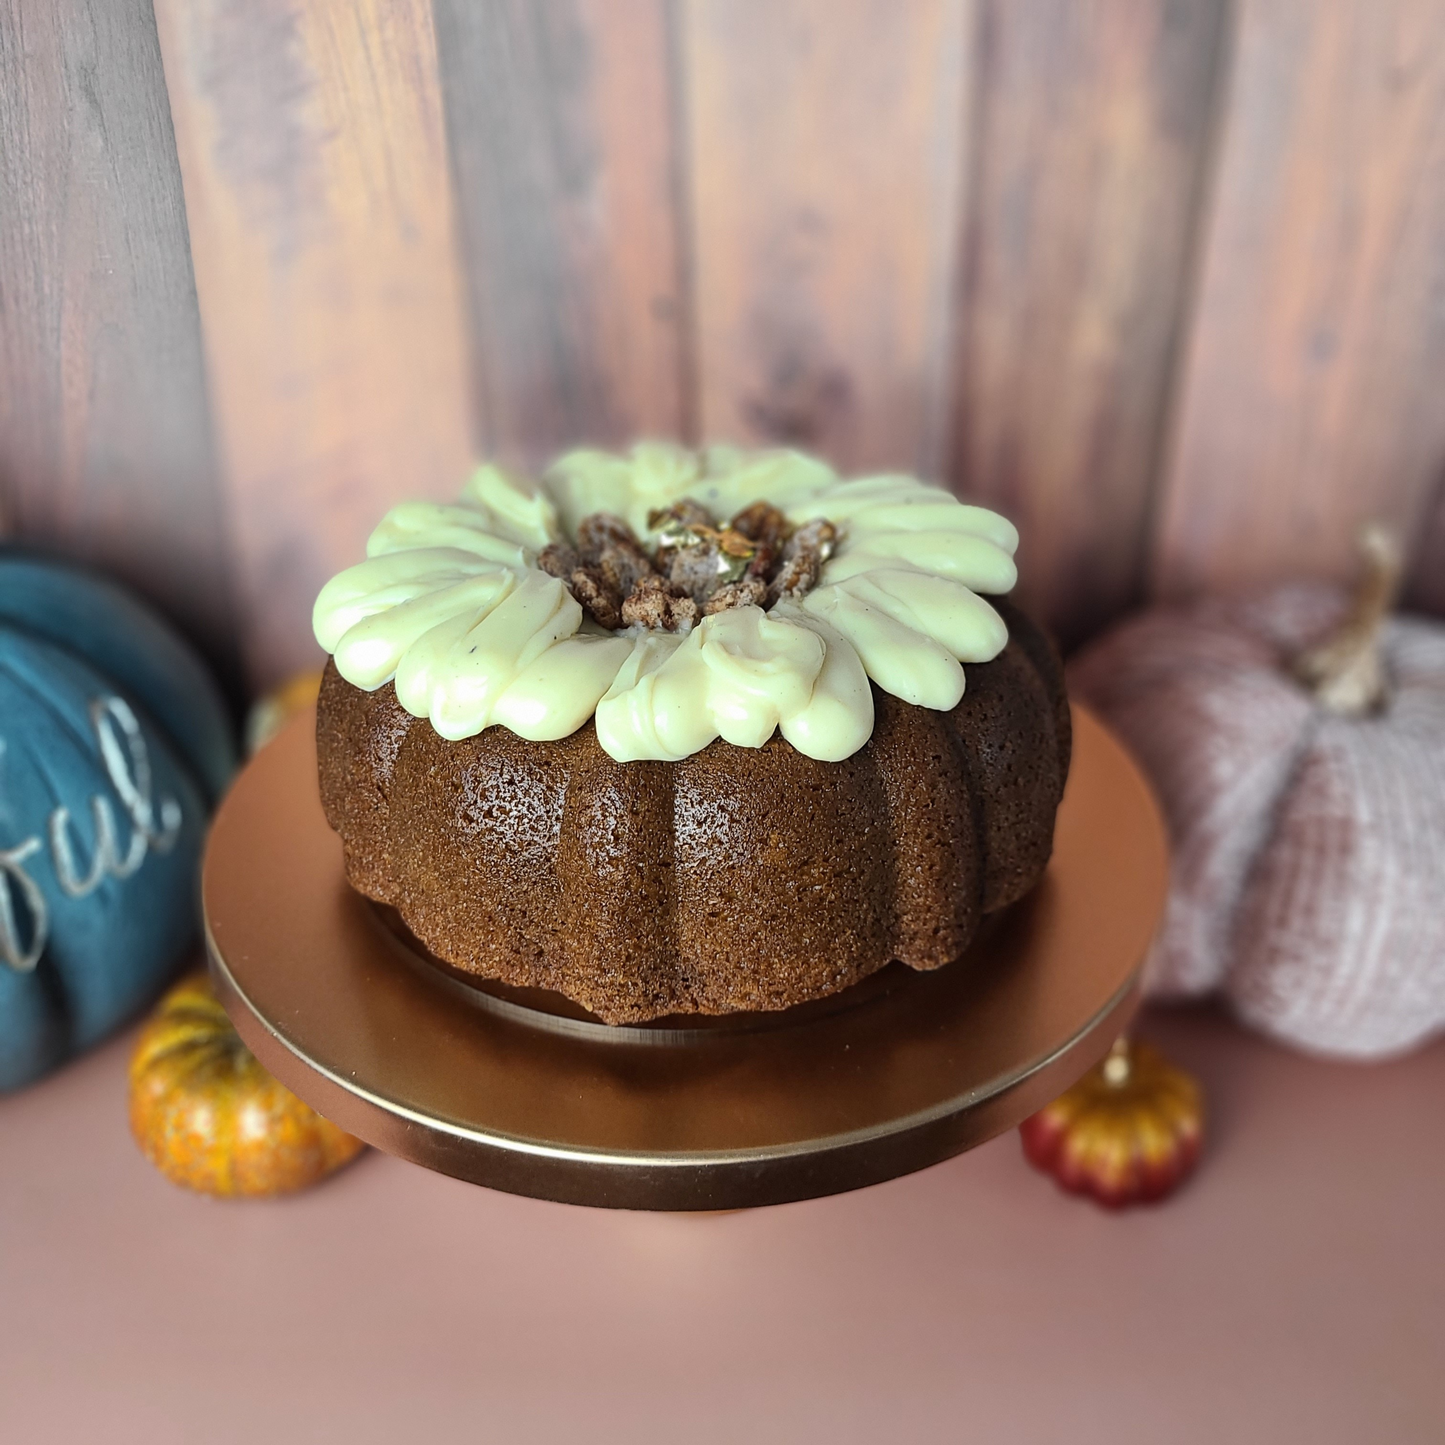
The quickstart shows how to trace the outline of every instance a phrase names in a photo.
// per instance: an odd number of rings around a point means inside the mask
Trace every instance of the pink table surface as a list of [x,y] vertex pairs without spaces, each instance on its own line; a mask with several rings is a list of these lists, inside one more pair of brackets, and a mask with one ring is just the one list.
[[172,1188],[139,1158],[123,1123],[126,1038],[0,1107],[0,1441],[45,1442],[533,1441],[984,1441],[1175,1445],[1209,1441],[1440,1442],[1445,1434],[1445,1044],[1393,1064],[1368,1068],[1308,1061],[1249,1036],[1208,1010],[1154,1014],[1143,1030],[1204,1079],[1213,1111],[1210,1148],[1193,1185],[1164,1208],[1114,1217],[1063,1195],[1023,1163],[1014,1134],[924,1173],[849,1195],[725,1217],[648,1216],[564,1207],[483,1191],[373,1153],[314,1193],[278,1203],[219,1203]]

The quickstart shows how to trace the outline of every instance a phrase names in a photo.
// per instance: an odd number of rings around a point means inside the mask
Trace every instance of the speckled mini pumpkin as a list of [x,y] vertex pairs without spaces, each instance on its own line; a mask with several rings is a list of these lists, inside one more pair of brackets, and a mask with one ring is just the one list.
[[1087,1195],[1109,1208],[1162,1201],[1188,1176],[1197,1161],[1203,1130],[1202,1096],[1197,1083],[1147,1044],[1120,1038],[1109,1055],[1072,1088],[1019,1127],[1025,1157],[1071,1192]]
[[356,1156],[364,1145],[329,1122],[278,1083],[242,1043],[203,972],[187,976],[166,995],[143,1030],[130,1065],[130,1119],[132,1131],[145,1156],[172,1181],[201,1192],[222,1196],[265,1196],[292,1192],[312,1185]]

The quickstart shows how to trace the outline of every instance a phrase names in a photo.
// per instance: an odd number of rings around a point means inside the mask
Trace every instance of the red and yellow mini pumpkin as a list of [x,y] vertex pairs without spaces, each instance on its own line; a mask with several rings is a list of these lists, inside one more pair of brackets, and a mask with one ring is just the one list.
[[1110,1208],[1159,1201],[1174,1191],[1193,1169],[1198,1157],[1204,1125],[1201,1090],[1191,1077],[1171,1065],[1150,1045],[1121,1038],[1105,1059],[1077,1084],[1019,1127],[1026,1158],[1069,1191],[1088,1195]]
[[355,1157],[363,1146],[289,1092],[262,1067],[237,1034],[203,972],[184,978],[165,996],[143,1030],[130,1065],[130,1119],[132,1132],[146,1157],[172,1181],[204,1193],[223,1196],[265,1196],[292,1192],[312,1185]]

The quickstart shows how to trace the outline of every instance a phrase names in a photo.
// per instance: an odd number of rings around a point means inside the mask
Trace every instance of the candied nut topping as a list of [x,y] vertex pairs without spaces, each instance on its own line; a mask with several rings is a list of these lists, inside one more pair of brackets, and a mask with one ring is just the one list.
[[539,552],[537,560],[539,568],[547,574],[565,581],[569,580],[572,573],[582,565],[580,556],[575,549],[565,543],[550,543]]
[[668,507],[654,510],[649,513],[647,523],[649,531],[657,533],[665,544],[671,542],[676,535],[698,527],[711,527],[714,520],[705,507],[690,498],[683,498]]
[[673,551],[670,562],[669,575],[671,581],[680,587],[701,607],[718,586],[729,579],[730,565],[717,548],[706,543],[699,543]]
[[686,632],[697,621],[698,606],[682,587],[654,575],[639,580],[631,594],[620,606],[623,624],[630,626],[640,624],[651,629],[672,632]]
[[611,630],[637,625],[673,632],[687,632],[699,617],[745,606],[769,606],[783,597],[796,600],[814,586],[837,538],[836,527],[820,518],[793,529],[780,509],[762,500],[747,506],[721,528],[702,505],[688,497],[648,514],[648,526],[657,543],[651,556],[623,518],[602,511],[585,517],[578,527],[576,548],[555,542],[539,553],[538,566],[567,582],[578,602],[598,624]]
[[768,594],[769,605],[781,599],[798,600],[815,586],[822,566],[831,554],[837,537],[836,527],[825,519],[815,519],[797,529],[785,545],[781,565],[770,583]]
[[837,528],[824,518],[816,518],[798,528],[792,535],[784,549],[784,559],[803,550],[818,552],[820,563],[831,557],[837,538]]
[[610,585],[597,569],[584,567],[575,570],[571,575],[569,585],[574,596],[589,616],[601,626],[610,630],[616,630],[622,626],[620,595]]
[[691,498],[683,498],[668,507],[654,510],[648,514],[648,529],[657,535],[658,543],[655,553],[655,566],[663,576],[671,576],[673,561],[679,550],[699,545],[698,528],[711,528],[712,518],[709,512]]
[[728,526],[777,555],[791,530],[783,511],[760,499],[736,514]]
[[645,554],[638,539],[626,521],[612,513],[598,512],[585,517],[578,526],[577,546],[586,564],[595,565],[604,551],[610,547],[629,549]]
[[748,578],[762,581],[765,585],[770,577],[774,574],[779,558],[778,550],[770,546],[765,542],[759,542],[744,575]]
[[606,580],[609,586],[620,598],[629,595],[641,579],[656,575],[652,561],[640,547],[609,545],[603,549],[595,567]]
[[801,552],[783,562],[767,589],[767,598],[769,607],[781,599],[798,600],[816,585],[821,564],[817,554],[810,552]]
[[578,529],[578,549],[584,566],[600,580],[619,605],[622,599],[630,594],[638,580],[655,572],[653,562],[625,520],[613,514],[600,512],[584,518]]
[[764,606],[769,586],[761,578],[745,578],[740,581],[727,583],[717,589],[706,602],[703,608],[704,616],[743,606]]

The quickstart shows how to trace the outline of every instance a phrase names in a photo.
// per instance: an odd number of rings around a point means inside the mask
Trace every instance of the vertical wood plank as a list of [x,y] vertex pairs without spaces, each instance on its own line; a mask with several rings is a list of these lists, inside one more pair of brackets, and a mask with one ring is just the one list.
[[1445,471],[1441,472],[1432,502],[1424,511],[1423,519],[1413,538],[1413,564],[1404,596],[1405,606],[1445,617]]
[[1153,565],[1155,587],[1165,596],[1257,585],[1292,573],[1347,577],[1355,571],[1358,526],[1375,516],[1414,536],[1430,495],[1445,470],[1445,9],[1435,0],[1242,0],[1229,112]]
[[0,0],[0,508],[17,537],[110,570],[160,605],[230,673],[235,661],[223,531],[180,178],[150,0]]
[[1174,334],[1186,287],[1191,232],[1204,175],[1224,27],[1222,0],[1120,0],[1108,5],[1078,4],[1076,0],[982,0],[979,13],[972,172],[955,380],[957,439],[952,474],[956,488],[1007,513],[1022,529],[1020,597],[1069,644],[1089,634],[1138,597],[1144,582],[1150,505]]
[[965,0],[686,0],[682,19],[702,431],[705,437],[768,445],[793,444],[818,450],[849,471],[899,466],[937,477],[945,449],[947,352],[962,162],[967,36]]
[[670,6],[665,0],[436,0],[436,21],[447,124],[467,266],[479,405],[491,447],[503,457],[534,464],[561,447],[583,442],[620,445],[640,434],[676,437],[688,430],[684,391],[684,302],[679,238],[675,108],[671,69]]
[[308,623],[315,592],[330,573],[358,557],[365,535],[386,506],[406,494],[452,495],[466,471],[473,447],[463,310],[430,8],[420,0],[155,0],[178,143],[207,356],[221,438],[246,621],[246,651],[254,676],[264,683],[317,658]]

